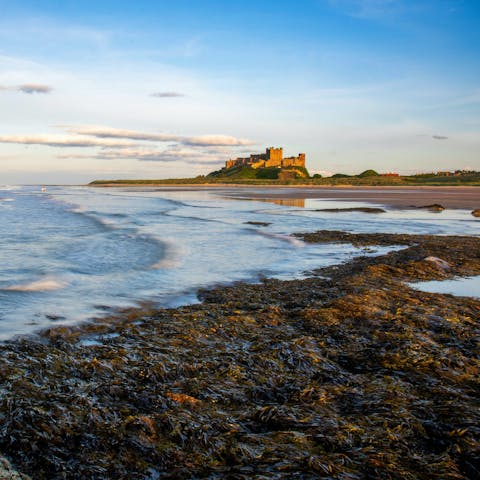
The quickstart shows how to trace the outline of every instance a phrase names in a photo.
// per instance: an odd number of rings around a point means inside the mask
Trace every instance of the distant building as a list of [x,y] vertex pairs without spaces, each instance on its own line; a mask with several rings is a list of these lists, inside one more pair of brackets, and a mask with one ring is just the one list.
[[381,173],[380,176],[383,177],[399,177],[399,174],[398,173],[390,172],[388,173]]
[[296,157],[291,157],[283,158],[283,148],[279,148],[269,147],[264,154],[251,154],[249,157],[232,159],[226,161],[225,168],[228,169],[239,166],[248,166],[255,169],[260,168],[276,167],[280,168],[297,167],[305,167],[305,154],[301,153]]

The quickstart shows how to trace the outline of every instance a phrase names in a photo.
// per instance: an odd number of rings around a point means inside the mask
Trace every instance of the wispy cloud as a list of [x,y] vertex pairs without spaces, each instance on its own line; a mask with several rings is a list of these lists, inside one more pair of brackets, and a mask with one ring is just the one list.
[[224,135],[187,136],[117,129],[99,126],[63,126],[59,127],[65,130],[66,134],[20,135],[8,135],[0,136],[0,143],[47,146],[62,149],[88,147],[96,148],[96,150],[84,154],[73,151],[60,154],[56,158],[65,159],[130,160],[167,163],[176,162],[185,164],[206,165],[220,165],[227,158],[232,157],[232,148],[236,151],[240,150],[242,146],[251,145],[250,141]]
[[169,142],[178,143],[187,146],[199,146],[203,147],[214,146],[220,146],[231,147],[252,145],[254,143],[247,139],[240,139],[232,136],[222,135],[213,135],[189,136],[170,134],[144,132],[107,127],[97,126],[62,126],[70,133],[101,138],[112,138],[142,141],[161,142]]
[[37,93],[42,94],[46,94],[50,93],[54,90],[51,86],[40,84],[24,84],[19,86],[18,85],[17,90],[23,93],[29,94],[33,94]]
[[38,135],[16,136],[12,136],[0,136],[0,143],[5,143],[29,145],[43,145],[53,147],[115,147],[120,148],[133,146],[136,144],[127,140],[95,139],[72,135]]
[[231,136],[221,135],[202,135],[204,136],[190,137],[184,137],[180,143],[191,146],[220,146],[231,147],[251,145],[254,143],[247,139],[239,139],[235,137]]
[[53,87],[48,85],[40,84],[28,83],[30,84],[25,84],[13,86],[4,86],[0,85],[0,90],[4,90],[16,91],[21,93],[30,94],[48,94],[53,91]]
[[76,134],[101,138],[112,138],[133,140],[159,142],[177,142],[181,141],[182,137],[178,135],[158,133],[149,133],[132,130],[122,129],[117,129],[109,127],[89,125],[77,126],[64,126],[60,125],[59,127],[64,129],[71,134]]
[[104,160],[133,160],[164,163],[179,162],[202,165],[219,165],[224,161],[226,157],[218,152],[204,152],[192,149],[174,148],[164,150],[139,148],[106,149],[92,155],[78,154],[61,154],[56,157],[60,159],[83,159],[92,158]]
[[150,96],[158,98],[170,98],[183,97],[186,95],[184,94],[179,92],[171,91],[166,91],[164,92],[156,92],[151,94]]

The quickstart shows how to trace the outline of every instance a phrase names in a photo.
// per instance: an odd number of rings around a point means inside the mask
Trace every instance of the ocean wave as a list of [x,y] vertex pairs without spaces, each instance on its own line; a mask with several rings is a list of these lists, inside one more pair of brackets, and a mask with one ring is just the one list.
[[191,220],[199,222],[213,223],[217,223],[230,225],[231,223],[226,221],[209,218],[202,217],[198,216],[187,215],[173,214],[168,212],[164,212],[163,215],[170,217],[178,218],[187,220]]
[[13,291],[26,292],[47,291],[51,291],[60,289],[66,287],[67,283],[54,278],[47,277],[42,279],[27,283],[14,285],[4,288],[4,290]]
[[101,227],[106,231],[115,230],[119,228],[116,222],[111,218],[107,218],[100,216],[100,214],[94,211],[85,208],[81,206],[76,205],[68,209],[69,212],[83,217],[94,222]]
[[162,244],[164,249],[164,253],[163,257],[158,261],[150,266],[151,269],[169,269],[177,267],[180,263],[181,259],[185,257],[186,253],[184,248],[179,246],[177,242],[172,239],[157,239],[158,242]]
[[288,235],[269,232],[263,230],[257,229],[253,229],[255,232],[265,237],[272,238],[286,242],[290,243],[293,247],[294,246],[298,248],[302,248],[305,247],[305,242],[297,238]]

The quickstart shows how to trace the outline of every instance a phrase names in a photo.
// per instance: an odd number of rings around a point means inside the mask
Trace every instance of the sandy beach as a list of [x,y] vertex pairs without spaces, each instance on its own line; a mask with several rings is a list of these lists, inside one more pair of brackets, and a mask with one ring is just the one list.
[[268,185],[202,184],[189,185],[181,184],[162,185],[158,184],[135,184],[100,184],[92,188],[124,188],[147,191],[151,190],[172,192],[177,191],[210,191],[220,193],[225,189],[227,197],[234,198],[268,200],[324,199],[328,200],[368,202],[398,208],[404,208],[419,207],[432,204],[438,204],[451,209],[480,209],[480,187],[474,186],[387,186],[354,186]]
[[341,187],[314,187],[310,186],[300,187],[277,186],[273,187],[239,187],[237,192],[228,196],[256,199],[307,199],[311,198],[328,199],[340,201],[353,201],[374,203],[397,208],[404,208],[419,207],[432,204],[438,204],[451,209],[475,209],[480,208],[480,187],[377,187],[373,186],[365,187],[353,187],[349,186]]

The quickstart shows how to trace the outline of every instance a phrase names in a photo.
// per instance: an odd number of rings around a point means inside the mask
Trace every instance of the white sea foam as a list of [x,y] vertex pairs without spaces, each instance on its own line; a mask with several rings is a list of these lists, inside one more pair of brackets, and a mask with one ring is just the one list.
[[305,242],[297,238],[287,235],[269,232],[264,231],[259,229],[260,230],[255,230],[255,231],[264,236],[276,239],[287,242],[294,246],[298,248],[301,248],[305,246]]
[[171,269],[176,267],[180,264],[181,260],[185,255],[185,249],[179,246],[177,242],[172,239],[166,239],[162,238],[157,240],[164,245],[164,254],[163,258],[154,264],[149,268],[154,269]]
[[23,284],[19,284],[10,286],[5,288],[4,290],[15,291],[31,292],[40,291],[50,291],[57,290],[63,288],[67,285],[66,282],[61,281],[50,277],[45,277],[45,278],[31,282]]
[[93,212],[89,209],[80,205],[76,205],[69,209],[70,212],[81,215],[92,220],[96,222],[100,225],[108,230],[115,230],[119,228],[118,223],[116,221],[106,218],[102,216],[96,212]]
[[[51,319],[45,315],[53,312],[71,323],[104,314],[101,306],[107,305],[113,309],[135,305],[137,300],[146,299],[165,306],[194,302],[196,290],[221,283],[256,280],[259,273],[281,279],[298,278],[301,272],[345,261],[356,255],[383,254],[386,247],[375,247],[376,252],[357,249],[347,244],[312,245],[287,234],[302,231],[313,231],[323,228],[356,232],[378,231],[441,234],[480,235],[480,223],[467,213],[452,210],[448,217],[427,213],[413,217],[399,217],[394,211],[383,215],[381,220],[362,220],[358,215],[330,216],[327,224],[313,212],[300,213],[297,209],[251,202],[227,201],[215,193],[172,191],[125,192],[124,188],[115,190],[115,195],[105,195],[103,190],[87,188],[48,187],[48,194],[39,194],[40,187],[21,187],[18,192],[0,191],[0,197],[16,199],[14,203],[0,202],[0,223],[5,233],[0,236],[0,318],[0,334],[12,335],[51,326]],[[246,221],[272,223],[268,228],[247,227]],[[183,202],[172,202],[170,198],[184,199],[186,194],[192,200],[188,206]],[[165,215],[165,211],[174,209],[173,215]]]
[[13,198],[0,198],[0,201],[7,202],[12,202],[16,200]]

